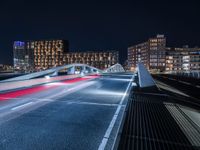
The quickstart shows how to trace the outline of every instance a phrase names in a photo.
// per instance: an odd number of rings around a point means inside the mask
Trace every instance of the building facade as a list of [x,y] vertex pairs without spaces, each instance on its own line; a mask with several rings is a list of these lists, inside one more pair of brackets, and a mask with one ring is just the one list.
[[29,72],[43,70],[57,66],[63,65],[63,59],[64,53],[68,52],[68,41],[62,40],[40,40],[36,41],[15,41],[14,44],[13,48],[14,58],[14,69],[17,70]]
[[15,41],[13,46],[14,60],[14,69],[18,71],[25,72],[33,72],[43,70],[50,68],[67,64],[78,63],[89,64],[87,65],[93,66],[99,69],[104,69],[109,67],[117,63],[118,63],[119,57],[118,51],[102,51],[74,52],[69,52],[68,49],[69,46],[68,41],[62,40],[39,40],[37,41]]
[[142,62],[145,66],[145,67],[151,71],[164,71],[166,63],[165,65],[166,59],[165,61],[166,53],[166,37],[165,39],[164,35],[157,35],[156,37],[148,39],[148,41],[132,46],[128,48],[128,64],[129,70],[134,71],[136,68],[137,63]]
[[178,48],[166,47],[166,38],[162,35],[158,35],[154,38],[151,38],[147,41],[128,48],[128,66],[129,70],[133,71],[135,70],[137,66],[136,66],[139,62],[143,63],[146,67],[148,69],[152,72],[156,71],[157,72],[163,71],[167,72],[196,71],[200,71],[200,48],[196,47],[197,48],[190,48],[187,46],[181,47],[183,48]]
[[119,57],[118,51],[90,51],[86,52],[70,52],[65,54],[64,57],[63,62],[64,60],[64,64],[68,64],[77,63],[87,64],[91,66],[95,67],[99,69],[105,69],[117,63],[118,63]]
[[187,46],[186,46],[182,48],[166,48],[166,72],[171,72],[192,71],[200,71],[200,48],[190,48]]
[[34,69],[39,70],[43,70],[54,67],[63,65],[64,64],[63,59],[65,53],[68,52],[68,46],[69,48],[68,41],[62,40],[43,40],[39,41],[28,41],[27,44],[27,49],[33,52],[33,53],[34,54],[30,53],[31,59],[32,61],[33,59]]
[[26,48],[26,43],[21,41],[15,41],[13,45],[13,54],[14,68],[15,70],[19,70],[24,71],[29,69],[29,57],[28,52]]
[[129,47],[128,50],[128,66],[129,70],[134,71],[137,66],[138,61],[139,62],[142,62],[145,66],[145,67],[149,68],[149,61],[148,46],[148,42],[146,42],[133,46]]

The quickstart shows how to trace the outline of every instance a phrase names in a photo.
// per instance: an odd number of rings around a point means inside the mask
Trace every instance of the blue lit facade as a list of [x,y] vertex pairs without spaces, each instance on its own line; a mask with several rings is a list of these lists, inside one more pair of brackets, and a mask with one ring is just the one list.
[[19,41],[15,41],[14,43],[14,47],[21,47],[21,48],[25,46],[25,42]]
[[26,48],[26,43],[22,41],[15,41],[13,45],[13,49],[14,61],[13,59],[14,63],[14,69],[18,71],[26,72],[26,70],[30,70],[28,68],[30,67],[29,63],[29,59],[28,52]]

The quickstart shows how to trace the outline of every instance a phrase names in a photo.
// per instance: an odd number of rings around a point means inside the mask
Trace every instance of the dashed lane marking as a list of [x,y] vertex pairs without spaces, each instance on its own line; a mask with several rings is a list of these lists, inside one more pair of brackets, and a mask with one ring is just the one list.
[[[132,82],[130,81],[122,98],[120,102],[118,108],[117,106],[117,110],[116,110],[112,119],[106,131],[106,133],[105,133],[103,138],[98,148],[98,150],[104,150],[108,141],[109,138],[112,130],[114,126],[120,111],[122,107],[122,104],[126,96],[129,89],[132,84]],[[133,80],[134,75],[132,78]]]
[[34,102],[30,102],[26,103],[22,105],[21,105],[11,108],[11,110],[16,110],[27,106],[32,104]]

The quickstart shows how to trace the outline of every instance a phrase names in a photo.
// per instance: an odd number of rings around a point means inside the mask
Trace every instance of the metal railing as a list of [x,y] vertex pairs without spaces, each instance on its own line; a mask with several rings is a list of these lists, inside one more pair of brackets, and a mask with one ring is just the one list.
[[167,72],[167,74],[171,74],[181,76],[193,78],[200,79],[200,70],[196,70],[198,71],[175,71]]

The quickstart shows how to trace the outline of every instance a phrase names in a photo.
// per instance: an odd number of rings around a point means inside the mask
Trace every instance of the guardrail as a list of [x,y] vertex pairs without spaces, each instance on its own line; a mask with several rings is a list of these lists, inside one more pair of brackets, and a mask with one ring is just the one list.
[[179,75],[182,76],[195,78],[199,79],[200,77],[200,72],[181,72],[179,73],[175,73],[175,75]]
[[166,71],[165,74],[169,74],[181,76],[193,78],[200,79],[200,70],[195,70],[191,71]]

